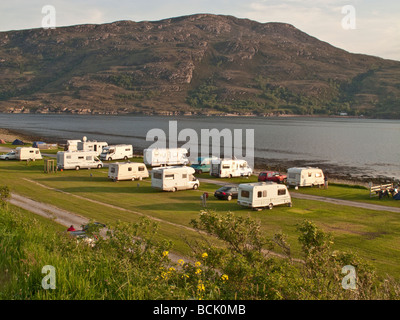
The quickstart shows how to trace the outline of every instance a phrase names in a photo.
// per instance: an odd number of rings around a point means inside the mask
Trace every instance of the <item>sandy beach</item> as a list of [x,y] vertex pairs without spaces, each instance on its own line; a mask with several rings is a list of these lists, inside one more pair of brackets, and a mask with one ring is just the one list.
[[6,140],[4,141],[7,142],[12,142],[16,139],[19,139],[26,143],[31,143],[36,140],[33,138],[35,137],[28,136],[13,130],[5,129],[0,128],[0,139]]

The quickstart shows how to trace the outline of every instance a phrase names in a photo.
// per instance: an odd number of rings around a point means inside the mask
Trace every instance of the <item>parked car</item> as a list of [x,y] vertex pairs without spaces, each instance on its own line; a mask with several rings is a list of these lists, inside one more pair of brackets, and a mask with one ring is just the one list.
[[0,159],[5,160],[13,160],[17,159],[17,155],[15,151],[11,151],[6,154],[0,155]]
[[264,182],[269,181],[286,184],[287,180],[287,176],[280,173],[281,172],[273,171],[264,171],[259,173],[258,180],[260,182]]
[[82,229],[80,230],[69,231],[68,233],[78,239],[82,239],[90,244],[94,243],[93,242],[98,240],[98,233],[99,235],[101,229],[106,228],[106,225],[102,223],[98,222],[94,222],[86,225],[81,225]]
[[227,200],[229,201],[233,199],[237,199],[238,197],[238,187],[236,186],[224,186],[215,191],[214,196],[219,199]]

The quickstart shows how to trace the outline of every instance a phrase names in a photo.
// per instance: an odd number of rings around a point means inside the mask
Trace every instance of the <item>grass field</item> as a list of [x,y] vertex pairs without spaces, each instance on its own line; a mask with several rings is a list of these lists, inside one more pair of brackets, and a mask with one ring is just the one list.
[[[381,275],[389,274],[399,280],[400,270],[397,265],[400,258],[400,223],[399,214],[383,211],[366,210],[353,207],[336,205],[317,201],[293,199],[293,208],[275,206],[273,210],[253,211],[239,206],[235,201],[222,201],[214,198],[213,193],[219,186],[209,183],[201,183],[199,190],[178,191],[174,193],[158,191],[152,188],[150,180],[112,182],[107,177],[107,168],[93,170],[67,171],[47,174],[43,173],[43,160],[34,162],[0,161],[0,184],[9,186],[11,191],[70,211],[107,224],[114,224],[117,220],[135,222],[143,215],[156,219],[160,224],[159,236],[167,238],[174,242],[174,251],[184,255],[190,254],[190,249],[185,242],[186,237],[193,240],[200,236],[189,224],[192,219],[198,218],[199,212],[203,209],[200,198],[203,192],[208,192],[210,196],[207,201],[207,208],[222,213],[230,211],[237,215],[248,216],[261,222],[262,229],[268,237],[280,232],[286,234],[294,257],[300,258],[300,246],[297,239],[296,225],[305,219],[311,220],[324,230],[331,232],[335,240],[335,248],[356,253],[374,264]],[[369,191],[364,188],[341,185],[330,185],[327,190],[314,188],[296,190],[290,189],[290,192],[299,192],[350,200],[394,206],[400,204],[392,199],[369,198]],[[225,179],[223,180],[232,183],[251,182],[256,181],[257,177]],[[221,180],[205,174],[196,176],[210,179]],[[136,162],[141,159],[131,159]]]

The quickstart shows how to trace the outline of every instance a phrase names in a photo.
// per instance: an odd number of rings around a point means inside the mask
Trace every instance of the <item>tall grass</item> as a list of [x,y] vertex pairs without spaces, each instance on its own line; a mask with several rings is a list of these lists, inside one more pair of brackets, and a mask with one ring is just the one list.
[[[173,243],[157,236],[158,224],[144,217],[137,223],[117,222],[110,230],[105,238],[99,237],[96,242],[90,242],[70,236],[66,231],[61,231],[55,224],[38,220],[13,209],[2,207],[0,211],[0,299],[47,300],[99,300],[218,299],[393,299],[400,296],[399,284],[392,280],[380,282],[370,267],[355,256],[332,251],[330,247],[330,238],[312,224],[307,223],[302,226],[300,239],[305,255],[305,264],[294,262],[290,259],[275,258],[262,254],[263,246],[279,245],[290,255],[289,245],[282,234],[268,240],[260,231],[259,224],[249,218],[239,218],[230,213],[222,215],[211,212],[202,212],[197,220],[192,220],[193,226],[225,242],[225,246],[218,248],[210,244],[206,236],[204,242],[192,243],[194,261],[188,262],[185,257],[173,263],[169,258],[169,252],[173,247]],[[356,266],[358,271],[359,287],[356,291],[347,291],[341,288],[341,266],[349,263]],[[48,264],[55,268],[56,289],[44,289],[41,282],[46,275],[41,269]],[[92,229],[88,236],[96,235],[100,230]]]

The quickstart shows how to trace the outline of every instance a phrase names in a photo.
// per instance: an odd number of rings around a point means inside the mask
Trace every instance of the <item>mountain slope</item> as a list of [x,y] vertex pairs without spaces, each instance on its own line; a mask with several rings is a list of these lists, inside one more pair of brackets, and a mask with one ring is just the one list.
[[146,113],[191,113],[210,114],[221,113],[258,114],[285,113],[308,114],[334,114],[345,112],[351,115],[364,115],[380,117],[400,117],[400,62],[369,56],[349,53],[312,37],[290,25],[282,23],[259,23],[254,21],[227,16],[201,14],[151,22],[119,21],[111,24],[74,26],[51,29],[35,29],[0,33],[0,112],[48,112],[115,113],[139,112]]

